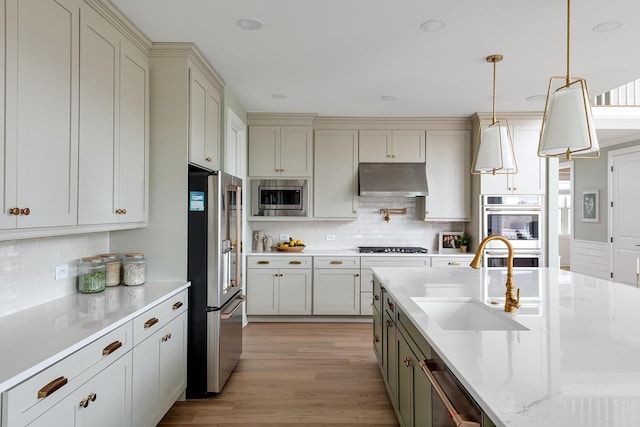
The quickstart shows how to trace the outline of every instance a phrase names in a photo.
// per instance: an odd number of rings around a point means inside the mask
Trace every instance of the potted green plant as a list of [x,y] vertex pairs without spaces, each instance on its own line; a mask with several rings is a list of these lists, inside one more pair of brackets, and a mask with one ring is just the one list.
[[460,240],[460,252],[465,253],[466,253],[471,239],[471,235],[465,232],[461,235]]

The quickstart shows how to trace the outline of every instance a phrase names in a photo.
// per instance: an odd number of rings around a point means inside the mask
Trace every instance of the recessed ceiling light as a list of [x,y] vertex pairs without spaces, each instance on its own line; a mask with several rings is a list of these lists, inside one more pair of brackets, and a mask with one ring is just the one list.
[[599,24],[594,27],[592,31],[595,32],[609,32],[617,30],[623,26],[623,23],[618,21],[608,21]]
[[384,101],[394,101],[398,99],[395,96],[391,95],[386,95],[379,98]]
[[286,99],[287,97],[287,96],[282,94],[273,94],[270,96],[274,99],[279,99],[277,100]]
[[534,95],[526,98],[526,100],[532,102],[536,102],[545,101],[546,99],[546,95]]
[[446,23],[442,21],[438,20],[427,20],[429,21],[424,22],[420,25],[420,29],[426,32],[434,32],[442,30],[446,27]]
[[250,30],[255,30],[259,29],[263,27],[263,22],[258,19],[254,18],[244,18],[237,21],[237,25],[243,29]]

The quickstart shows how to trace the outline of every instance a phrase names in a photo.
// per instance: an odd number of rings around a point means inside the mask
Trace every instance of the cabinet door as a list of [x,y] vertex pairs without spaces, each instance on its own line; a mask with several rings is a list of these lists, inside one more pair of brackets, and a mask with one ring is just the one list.
[[512,124],[512,133],[514,144],[514,150],[518,167],[518,174],[509,174],[508,190],[516,194],[545,194],[545,159],[541,158],[537,156],[537,149],[539,141],[541,124],[517,124]]
[[315,131],[314,158],[315,163],[314,172],[314,218],[357,218],[358,182],[358,135],[356,130],[337,131],[331,130],[319,130]]
[[310,315],[312,312],[312,278],[311,269],[281,269],[277,293],[278,303],[278,310],[277,314],[284,315]]
[[305,127],[282,126],[280,130],[280,175],[289,177],[292,176],[311,176],[313,172],[312,151],[312,135],[311,128]]
[[206,78],[202,72],[193,65],[189,69],[190,80],[189,121],[189,162],[208,168],[211,167],[205,162],[204,157],[206,142],[206,136],[207,117],[206,113],[207,101],[207,88],[209,84]]
[[246,305],[248,315],[273,315],[278,314],[278,306],[277,285],[279,282],[279,269],[260,269],[247,269],[247,277],[246,282],[248,299]]
[[383,321],[382,317],[379,312],[376,308],[372,307],[373,333],[373,346],[376,357],[380,366],[382,365],[382,335]]
[[249,176],[280,176],[280,126],[251,126],[249,129]]
[[426,154],[426,168],[429,190],[429,194],[425,198],[424,216],[425,220],[469,220],[470,216],[470,136],[468,131],[427,131]]
[[119,51],[120,35],[110,24],[89,6],[84,6],[82,11],[80,35],[81,45],[80,107],[79,130],[79,170],[78,197],[79,202],[78,223],[84,225],[116,222],[116,181],[117,143],[119,122],[118,109],[120,56]]
[[392,131],[377,130],[359,130],[359,162],[392,162],[391,154],[392,134]]
[[341,269],[314,269],[313,294],[313,313],[319,315],[356,315],[360,314],[360,285],[359,270]]
[[187,312],[185,311],[180,315],[169,323],[163,328],[160,343],[159,400],[160,416],[163,416],[186,389],[186,354]]
[[[27,2],[16,0],[7,0],[6,5],[6,109],[5,206],[23,209],[24,214],[18,215],[17,219],[4,221],[2,226],[22,228],[75,225],[77,221],[78,155],[79,7],[79,0],[34,0]],[[8,215],[8,209],[4,209],[3,217]]]
[[119,118],[119,142],[117,149],[118,184],[114,205],[116,209],[120,209],[123,213],[118,216],[118,222],[144,222],[148,221],[149,155],[149,134],[148,130],[149,122],[149,70],[148,57],[124,40],[121,44],[120,63]]
[[156,425],[161,416],[159,400],[160,380],[160,375],[165,373],[160,371],[160,347],[162,334],[162,330],[159,330],[151,336],[139,344],[132,350],[133,356],[132,394],[134,405],[132,411],[132,425],[136,427],[151,427]]
[[220,139],[220,92],[209,83],[207,91],[206,120],[206,138],[203,157],[209,168],[215,170],[220,169],[220,157],[219,153]]
[[384,314],[383,337],[383,371],[387,384],[391,402],[396,406],[398,366],[397,359],[398,348],[397,350],[396,326],[390,315],[385,310]]
[[396,341],[398,348],[397,357],[398,363],[397,409],[398,417],[401,425],[407,427],[413,427],[413,418],[412,420],[413,407],[414,369],[418,362],[416,360],[402,333],[397,333],[396,337]]
[[391,158],[393,162],[418,163],[425,162],[425,130],[398,130],[392,132],[392,147]]

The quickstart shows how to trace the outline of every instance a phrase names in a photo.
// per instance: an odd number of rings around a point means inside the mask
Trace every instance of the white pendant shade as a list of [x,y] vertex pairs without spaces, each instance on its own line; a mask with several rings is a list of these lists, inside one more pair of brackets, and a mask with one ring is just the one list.
[[581,84],[577,87],[564,87],[554,92],[548,103],[548,112],[543,126],[539,149],[539,156],[559,156],[568,153],[591,154],[600,152],[587,93]]
[[474,172],[486,173],[496,171],[503,172],[516,172],[517,170],[512,144],[509,135],[508,128],[499,122],[497,122],[482,130],[481,136],[475,159]]

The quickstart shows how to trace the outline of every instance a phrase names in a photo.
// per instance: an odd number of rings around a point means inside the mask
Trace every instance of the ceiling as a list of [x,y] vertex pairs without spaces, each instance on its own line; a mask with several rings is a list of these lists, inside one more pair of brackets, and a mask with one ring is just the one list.
[[[561,0],[173,0],[112,0],[152,41],[193,41],[249,112],[315,113],[324,116],[414,117],[467,117],[476,112],[492,112],[492,66],[485,58],[492,54],[503,54],[505,59],[497,65],[497,112],[543,111],[545,100],[527,101],[528,96],[545,95],[550,76],[566,75],[566,2]],[[592,95],[602,93],[640,77],[640,57],[637,53],[640,39],[640,0],[573,0],[571,23],[571,74],[586,78]],[[260,30],[244,30],[236,22],[243,18],[256,18],[265,23]],[[423,32],[419,26],[427,20],[439,20],[447,23],[443,31]],[[624,26],[613,32],[593,32],[594,26],[609,21],[620,21]],[[286,95],[285,99],[276,99],[272,95]],[[394,96],[395,100],[381,100],[385,96]]]

